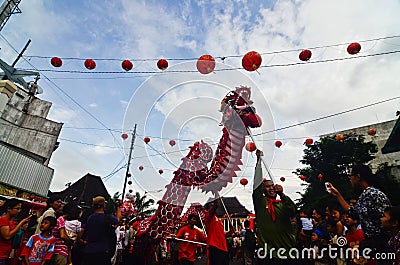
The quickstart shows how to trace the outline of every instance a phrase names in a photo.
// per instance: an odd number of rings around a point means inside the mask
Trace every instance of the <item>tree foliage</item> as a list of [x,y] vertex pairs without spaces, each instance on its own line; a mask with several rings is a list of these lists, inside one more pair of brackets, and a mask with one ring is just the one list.
[[134,200],[136,204],[137,210],[140,217],[145,218],[150,216],[155,212],[155,208],[151,208],[155,202],[154,200],[150,198],[148,199],[146,193],[142,196],[141,196],[139,192],[136,192],[134,196]]
[[[347,199],[358,196],[359,195],[353,193],[348,177],[349,169],[352,164],[366,164],[374,158],[374,155],[377,151],[377,146],[372,142],[366,142],[362,135],[347,134],[342,141],[337,140],[335,136],[326,136],[317,141],[312,145],[310,145],[305,149],[303,159],[299,161],[307,167],[298,169],[294,173],[298,175],[303,175],[306,177],[305,181],[307,186],[298,203],[298,207],[304,207],[308,209],[312,209],[318,207],[327,205],[331,202],[337,201],[331,195],[326,192],[325,186],[325,182],[330,182],[341,191],[342,195]],[[322,178],[317,177],[321,174]]]

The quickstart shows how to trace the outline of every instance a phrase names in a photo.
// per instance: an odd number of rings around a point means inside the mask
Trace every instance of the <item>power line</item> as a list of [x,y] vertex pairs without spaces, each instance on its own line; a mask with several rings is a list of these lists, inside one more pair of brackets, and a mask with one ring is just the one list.
[[380,101],[362,106],[358,107],[348,110],[336,113],[321,117],[306,121],[291,125],[272,130],[269,131],[256,134],[253,135],[256,136],[257,136],[274,132],[279,131],[298,126],[302,125],[332,117],[344,114],[358,110],[376,105],[388,102],[393,100],[400,99],[400,96],[396,96],[398,97],[395,97]]

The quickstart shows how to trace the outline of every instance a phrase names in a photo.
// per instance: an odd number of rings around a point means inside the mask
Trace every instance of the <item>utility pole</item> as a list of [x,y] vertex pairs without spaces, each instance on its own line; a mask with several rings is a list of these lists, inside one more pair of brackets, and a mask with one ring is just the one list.
[[128,159],[126,172],[125,177],[123,189],[122,196],[122,201],[124,201],[125,192],[126,188],[127,181],[129,173],[131,159],[134,143],[136,135],[136,130],[137,124],[135,124],[133,134],[132,132],[132,137],[130,149]]

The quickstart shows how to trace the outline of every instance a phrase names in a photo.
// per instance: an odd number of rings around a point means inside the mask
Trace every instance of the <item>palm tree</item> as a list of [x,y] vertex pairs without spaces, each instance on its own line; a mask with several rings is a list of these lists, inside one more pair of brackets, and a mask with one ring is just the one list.
[[138,213],[141,218],[145,218],[150,216],[157,210],[153,208],[151,208],[155,202],[154,200],[150,198],[148,199],[146,193],[142,196],[141,196],[139,192],[136,192],[134,197],[134,201],[135,201]]

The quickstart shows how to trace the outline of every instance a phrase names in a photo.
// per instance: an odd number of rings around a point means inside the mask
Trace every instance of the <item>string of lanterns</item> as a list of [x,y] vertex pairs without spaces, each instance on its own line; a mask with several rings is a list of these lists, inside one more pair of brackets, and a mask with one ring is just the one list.
[[[262,58],[261,54],[256,51],[250,51],[245,54],[242,58],[242,67],[246,70],[251,72],[256,70],[261,66],[262,62]],[[216,64],[215,60],[213,56],[208,54],[200,56],[197,60],[196,65],[197,70],[202,74],[208,74],[213,72],[215,68]],[[354,55],[360,52],[362,46],[357,42],[353,42],[347,46],[347,51],[350,55]],[[299,57],[300,61],[309,61],[312,56],[311,50],[305,49],[300,52]],[[121,66],[123,70],[128,71],[132,70],[134,66],[131,60],[126,59],[121,62]],[[157,61],[157,66],[162,72],[168,68],[169,64],[166,59],[162,58]],[[87,59],[84,61],[84,65],[88,70],[92,70],[96,68],[96,64],[95,60],[91,59]],[[57,68],[61,67],[63,63],[61,58],[57,57],[52,57],[50,61],[51,65]],[[222,60],[227,57],[221,57]]]
[[[245,144],[245,149],[250,152],[254,152],[256,150],[256,146],[254,142],[249,142]],[[375,136],[377,132],[375,128],[372,128],[368,129],[367,134],[371,136]],[[335,137],[336,141],[343,142],[345,138],[343,134],[337,134]],[[304,145],[309,146],[313,144],[314,142],[312,138],[308,138],[304,140]],[[248,180],[245,178],[241,178],[239,183],[245,187],[248,183]],[[276,142],[275,140],[275,145],[278,149],[279,148],[281,147],[283,143],[281,141],[277,140]],[[122,132],[121,136],[124,141],[128,138],[128,134]],[[171,139],[169,142],[170,146],[172,147],[176,144],[175,140]],[[150,141],[150,137],[148,137],[142,138],[147,145]],[[300,175],[299,178],[300,179],[304,181],[308,178],[304,175]],[[322,182],[323,176],[322,174],[318,174],[317,178]],[[280,177],[280,182],[285,182],[286,178],[284,176]],[[164,173],[163,169],[159,169],[158,172],[160,175]],[[140,166],[137,168],[141,171],[145,170],[143,166]],[[131,176],[130,172],[126,175],[131,178]],[[133,181],[128,181],[128,184],[131,185]],[[133,191],[129,190],[130,194]]]

